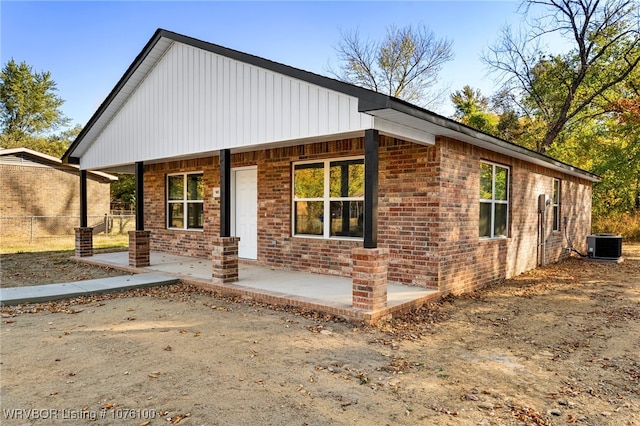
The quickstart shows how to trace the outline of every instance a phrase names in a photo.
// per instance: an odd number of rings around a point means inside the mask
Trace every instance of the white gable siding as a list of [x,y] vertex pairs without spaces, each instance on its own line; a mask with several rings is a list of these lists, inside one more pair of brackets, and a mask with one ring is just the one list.
[[101,133],[81,156],[81,168],[88,169],[142,161],[208,152],[226,148],[237,148],[273,142],[360,131],[373,126],[373,117],[357,112],[358,102],[357,98],[333,91],[187,45],[174,43]]

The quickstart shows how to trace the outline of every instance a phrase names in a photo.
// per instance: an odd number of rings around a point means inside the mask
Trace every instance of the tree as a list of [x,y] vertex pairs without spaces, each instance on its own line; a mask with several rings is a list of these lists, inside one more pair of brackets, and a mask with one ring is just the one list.
[[31,67],[24,62],[17,64],[12,58],[4,67],[0,73],[0,123],[2,134],[16,141],[20,141],[30,137],[37,137],[67,124],[69,120],[65,117],[60,108],[64,102],[56,93],[56,85],[49,72],[33,72]]
[[601,183],[596,194],[602,199],[604,207],[626,213],[640,210],[640,68],[637,68],[614,93],[609,94],[608,102],[603,108],[608,112],[606,126],[598,123],[600,129],[604,128],[608,130],[606,137],[606,144],[604,148],[600,148],[595,158],[595,169],[605,177]]
[[27,148],[56,157],[62,157],[72,142],[82,129],[82,126],[76,125],[75,127],[62,131],[59,133],[50,135],[46,137],[42,136],[24,136],[19,139],[7,133],[0,133],[0,147],[5,148]]
[[489,103],[486,97],[482,95],[481,91],[478,89],[473,89],[470,85],[465,85],[462,90],[452,93],[451,98],[455,108],[454,117],[458,119],[462,119],[478,112],[483,112],[488,111]]
[[381,41],[363,40],[357,30],[341,33],[341,39],[335,49],[341,63],[339,71],[329,70],[337,79],[423,106],[433,105],[439,101],[444,91],[434,91],[442,65],[453,59],[452,41],[445,38],[438,38],[426,26],[398,28],[390,25],[386,30],[386,35]]
[[469,126],[489,134],[497,135],[497,126],[499,119],[497,115],[489,111],[489,102],[487,98],[483,96],[479,89],[474,89],[467,84],[462,90],[451,93],[451,100],[455,107],[454,117],[462,123]]
[[118,180],[111,183],[110,190],[111,201],[129,204],[135,204],[136,199],[135,196],[135,175],[131,174],[117,174]]
[[[637,68],[640,61],[640,36],[637,23],[638,6],[634,0],[615,0],[603,2],[599,0],[524,0],[523,5],[525,20],[525,31],[516,34],[507,26],[498,40],[482,58],[492,69],[501,75],[504,88],[521,99],[520,106],[525,114],[543,121],[546,128],[535,146],[539,152],[545,152],[557,139],[566,126],[578,120],[610,91],[623,82]],[[543,55],[541,45],[544,38],[552,34],[563,38],[571,46],[567,54]],[[545,13],[538,18],[532,15],[541,6]]]
[[[463,89],[452,93],[451,100],[455,109],[454,118],[464,124],[479,130],[493,135],[511,142],[523,142],[519,139],[523,138],[523,125],[520,118],[513,107],[512,102],[509,95],[503,91],[498,93],[489,99],[484,96],[479,89],[474,89],[466,84]],[[526,146],[528,143],[521,143]]]

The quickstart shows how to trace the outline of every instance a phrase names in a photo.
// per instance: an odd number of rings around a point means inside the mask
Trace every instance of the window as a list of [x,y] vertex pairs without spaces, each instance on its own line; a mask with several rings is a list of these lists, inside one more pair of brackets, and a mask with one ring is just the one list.
[[173,229],[203,229],[203,213],[204,186],[202,173],[192,173],[188,174],[167,175],[167,227]]
[[560,215],[561,193],[561,181],[558,179],[553,179],[553,231],[560,231]]
[[350,159],[330,160],[306,163],[296,163],[293,167],[293,231],[295,235],[317,236],[326,238],[335,237],[363,237],[364,197],[364,160],[360,158]]
[[479,236],[484,237],[492,238],[499,237],[507,237],[507,232],[509,199],[509,169],[500,165],[482,162],[480,165],[480,193]]

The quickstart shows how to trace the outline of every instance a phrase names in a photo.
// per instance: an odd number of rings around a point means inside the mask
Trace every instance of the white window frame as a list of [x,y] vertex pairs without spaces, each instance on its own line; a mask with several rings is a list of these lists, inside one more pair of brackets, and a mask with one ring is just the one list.
[[[552,230],[558,232],[561,230],[561,222],[560,218],[561,212],[560,205],[561,207],[562,189],[562,183],[560,179],[554,177],[553,182],[553,193],[552,191],[553,199],[552,198],[553,225]],[[557,185],[557,193],[556,190],[556,183]],[[555,198],[557,194],[557,199]]]
[[[172,173],[166,175],[165,183],[166,191],[165,189],[166,212],[166,228],[169,230],[182,230],[199,232],[203,232],[204,228],[204,222],[202,228],[188,228],[188,204],[204,204],[204,198],[206,195],[206,190],[203,191],[203,200],[187,200],[187,177],[190,175],[202,175],[203,181],[204,181],[204,171],[194,171],[192,172]],[[183,195],[181,200],[170,200],[169,193],[169,178],[173,176],[183,176]],[[183,227],[171,227],[169,221],[170,204],[183,204]],[[203,213],[204,211],[204,205],[203,206]]]
[[[480,161],[480,168],[483,164],[492,166],[492,199],[487,199],[479,198],[479,205],[483,203],[491,203],[490,236],[480,236],[481,239],[494,239],[509,238],[509,220],[510,190],[511,168],[508,166],[502,164],[485,161]],[[502,168],[507,170],[506,195],[506,200],[495,200],[495,191],[496,187],[495,183],[496,171],[496,167]],[[506,218],[506,224],[505,235],[494,235],[495,223],[495,205],[498,204],[507,205]]]
[[[305,234],[295,234],[296,225],[295,204],[298,201],[323,201],[323,212],[324,218],[330,218],[331,214],[330,207],[331,201],[363,201],[364,205],[364,196],[360,197],[330,197],[330,163],[336,161],[363,160],[364,165],[364,156],[352,156],[348,157],[337,157],[325,159],[309,160],[293,162],[291,166],[291,191],[292,195],[291,214],[291,235],[294,237],[322,239],[363,241],[364,237],[331,236],[331,220],[323,220],[323,235]],[[324,168],[324,196],[320,198],[297,198],[295,194],[295,166],[305,164],[319,164],[324,163],[323,170]]]

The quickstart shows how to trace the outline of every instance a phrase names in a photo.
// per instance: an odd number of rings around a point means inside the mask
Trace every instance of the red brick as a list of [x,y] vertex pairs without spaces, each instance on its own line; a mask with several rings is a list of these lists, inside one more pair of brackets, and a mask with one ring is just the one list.
[[235,237],[219,237],[217,236],[212,238],[213,249],[211,257],[212,263],[212,276],[215,281],[225,283],[234,282],[238,280],[238,244],[241,238]]
[[75,232],[75,256],[80,257],[89,257],[93,255],[93,228],[89,227],[78,227],[74,228]]
[[[378,246],[389,250],[387,276],[389,281],[439,289],[442,293],[460,293],[500,279],[512,277],[536,266],[537,228],[537,194],[552,194],[553,177],[562,180],[562,216],[570,217],[568,233],[581,249],[590,230],[591,182],[445,137],[437,137],[435,146],[425,146],[383,136],[380,143]],[[353,277],[354,283],[370,279],[364,275],[376,268],[369,257],[360,253],[362,241],[296,237],[291,235],[291,167],[297,161],[363,155],[363,138],[343,140],[232,154],[232,167],[257,166],[258,181],[258,265]],[[152,229],[151,249],[206,258],[213,252],[214,240],[219,234],[219,200],[210,196],[213,188],[219,186],[218,157],[204,157],[145,166],[145,229]],[[503,164],[510,167],[510,238],[483,241],[478,237],[479,195],[479,167],[482,160]],[[206,197],[204,202],[205,222],[203,231],[166,230],[165,182],[167,173],[203,171]],[[552,263],[564,256],[564,232],[549,232],[547,236],[547,260]],[[547,229],[551,228],[551,212],[547,217]]]
[[135,268],[145,267],[150,265],[150,231],[129,231],[129,265]]

